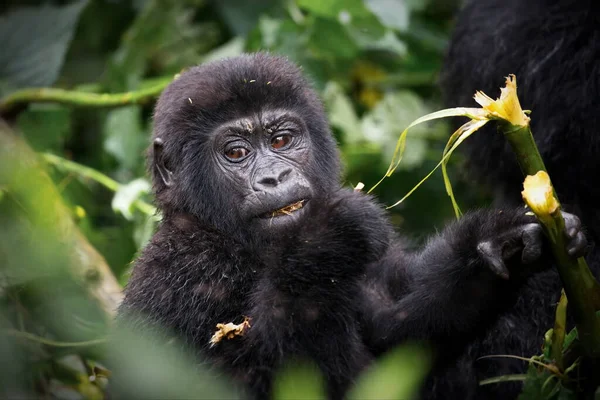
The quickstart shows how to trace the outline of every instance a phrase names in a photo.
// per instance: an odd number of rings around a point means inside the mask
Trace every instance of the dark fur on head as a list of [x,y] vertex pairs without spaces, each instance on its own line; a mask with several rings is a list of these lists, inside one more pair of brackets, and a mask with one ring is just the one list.
[[305,122],[312,143],[312,160],[306,164],[306,175],[312,177],[313,190],[322,193],[339,188],[340,166],[336,144],[331,133],[320,101],[298,68],[284,58],[262,53],[255,53],[209,63],[189,69],[181,74],[161,95],[156,106],[155,117],[154,138],[163,139],[165,163],[172,171],[176,184],[171,187],[166,186],[157,172],[152,151],[150,152],[149,167],[152,174],[158,207],[166,214],[185,212],[200,217],[210,224],[230,232],[237,227],[236,213],[238,200],[227,190],[222,190],[225,183],[214,169],[215,164],[210,161],[210,135],[219,125],[238,117],[271,109],[295,110]]

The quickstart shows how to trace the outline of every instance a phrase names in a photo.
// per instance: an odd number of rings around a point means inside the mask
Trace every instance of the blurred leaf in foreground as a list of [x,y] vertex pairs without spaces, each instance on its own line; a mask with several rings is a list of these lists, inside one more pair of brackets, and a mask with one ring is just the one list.
[[413,345],[405,345],[394,350],[383,357],[367,371],[362,374],[353,390],[349,394],[348,398],[357,400],[372,399],[407,399],[416,398],[422,383],[429,371],[431,361],[429,354],[424,348]]
[[17,369],[20,379],[8,385],[8,396],[32,397],[33,390],[47,392],[54,376],[49,372],[55,358],[73,352],[90,355],[98,355],[98,346],[106,334],[109,321],[120,299],[120,288],[104,260],[83,236],[71,219],[70,211],[64,206],[56,188],[33,152],[4,125],[0,123],[0,186],[3,192],[0,208],[0,348],[12,349],[7,353],[3,351],[0,360],[0,376],[11,375],[10,371]]
[[318,368],[313,363],[291,363],[280,371],[276,379],[274,386],[274,399],[281,400],[306,399],[325,399],[324,382],[321,374]]
[[110,392],[120,399],[236,399],[240,397],[225,380],[208,370],[208,365],[204,366],[199,364],[197,359],[193,357],[194,352],[185,349],[177,340],[173,339],[156,329],[144,329],[143,333],[129,327],[126,320],[114,331],[107,353],[109,364],[112,368]]

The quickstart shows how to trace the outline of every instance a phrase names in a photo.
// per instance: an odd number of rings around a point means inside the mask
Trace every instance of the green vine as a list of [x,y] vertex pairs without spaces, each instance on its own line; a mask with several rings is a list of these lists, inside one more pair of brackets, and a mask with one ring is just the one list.
[[75,90],[67,90],[55,88],[35,88],[23,89],[12,93],[0,100],[0,115],[8,114],[22,106],[31,103],[57,103],[77,107],[94,107],[103,108],[115,107],[133,104],[144,104],[152,100],[158,96],[172,80],[174,78],[162,78],[151,86],[142,88],[136,91],[132,91],[121,93],[95,93],[87,91]]
[[[74,173],[82,177],[90,179],[100,184],[113,192],[117,192],[122,186],[122,184],[94,169],[63,158],[49,153],[42,153],[41,156],[47,163],[56,167],[62,170]],[[132,205],[145,214],[151,216],[156,215],[156,208],[150,204],[140,199],[137,199],[133,201]]]

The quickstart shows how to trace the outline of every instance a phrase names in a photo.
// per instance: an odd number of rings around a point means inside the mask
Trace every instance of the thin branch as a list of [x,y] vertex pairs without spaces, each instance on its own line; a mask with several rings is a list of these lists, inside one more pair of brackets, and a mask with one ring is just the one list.
[[77,342],[62,342],[49,339],[32,334],[27,332],[10,329],[2,330],[1,329],[0,333],[24,339],[42,344],[49,346],[58,347],[81,347],[92,346],[106,343],[106,339],[96,339],[87,341]]
[[109,94],[105,93],[101,94],[74,90],[67,90],[55,88],[37,88],[23,89],[12,93],[0,100],[0,115],[8,114],[22,106],[31,103],[58,103],[76,107],[94,107],[103,108],[116,107],[133,104],[144,104],[156,98],[172,80],[172,78],[166,78],[152,86],[135,91],[120,93]]
[[[116,192],[123,186],[120,183],[94,169],[60,157],[49,153],[43,153],[42,156],[46,162],[57,167],[58,168],[78,175],[82,177],[87,178],[99,183],[111,191]],[[152,216],[156,215],[156,208],[150,204],[140,199],[137,199],[133,201],[132,205],[145,214]]]

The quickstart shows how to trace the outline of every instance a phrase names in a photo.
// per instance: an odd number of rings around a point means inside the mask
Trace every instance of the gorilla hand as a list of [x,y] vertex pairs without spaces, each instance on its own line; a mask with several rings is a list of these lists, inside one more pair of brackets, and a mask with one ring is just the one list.
[[[493,272],[501,278],[508,279],[510,274],[508,265],[516,265],[520,259],[520,264],[537,264],[544,263],[543,267],[549,266],[547,258],[548,253],[543,249],[547,245],[541,224],[532,220],[526,222],[527,216],[524,216],[523,224],[500,233],[496,233],[492,238],[481,241],[477,246],[477,251]],[[572,214],[563,212],[565,223],[565,234],[567,241],[567,250],[569,255],[576,258],[585,255],[588,249],[588,241],[582,229],[580,218]]]
[[331,286],[331,282],[335,282],[334,287],[339,287],[350,282],[356,282],[362,275],[368,263],[378,260],[386,250],[392,234],[392,230],[383,210],[369,196],[346,189],[340,189],[328,195],[326,199],[313,199],[307,203],[303,218],[294,229],[289,229],[284,238],[278,237],[276,258],[270,257],[270,264],[277,266],[270,270],[270,274],[276,275],[278,282],[282,283],[282,287],[298,291],[302,288],[312,290],[325,285],[328,291],[334,290]]
[[[438,345],[451,342],[452,346],[441,346],[440,352],[449,358],[463,346],[490,326],[495,316],[512,306],[520,287],[528,276],[552,265],[552,252],[540,226],[532,216],[528,216],[522,208],[508,210],[482,210],[466,214],[437,235],[431,237],[422,249],[413,253],[403,253],[393,246],[377,265],[370,284],[383,287],[376,296],[365,290],[365,335],[370,348],[377,354],[408,339],[417,340],[428,340]],[[588,245],[578,217],[564,212],[568,242],[568,252],[574,256],[583,255]],[[388,277],[384,285],[376,285],[381,276]],[[390,288],[387,294],[390,298],[385,301],[386,288]]]

